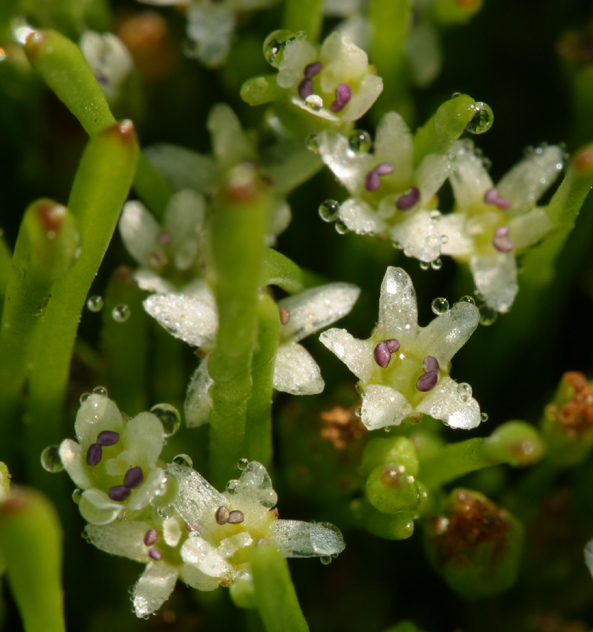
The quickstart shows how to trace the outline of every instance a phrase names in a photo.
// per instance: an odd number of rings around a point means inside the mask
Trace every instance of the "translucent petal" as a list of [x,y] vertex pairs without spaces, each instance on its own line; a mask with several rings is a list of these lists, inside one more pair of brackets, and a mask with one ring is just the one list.
[[433,154],[428,154],[422,161],[416,171],[415,178],[416,182],[421,194],[421,198],[420,203],[423,204],[427,202],[436,194],[450,174],[452,165],[447,156],[441,156]]
[[188,188],[203,192],[211,188],[216,179],[217,171],[215,163],[211,158],[182,147],[163,143],[147,147],[144,152],[151,163],[165,178],[176,191]]
[[218,315],[213,295],[209,293],[204,293],[199,297],[173,293],[174,294],[156,294],[148,297],[143,303],[145,310],[154,318],[172,335],[183,340],[190,345],[203,347],[207,350],[213,348],[218,327]]
[[164,444],[165,438],[163,426],[161,422],[157,416],[149,412],[143,412],[138,415],[129,421],[125,428],[122,438],[123,444],[131,453],[135,460],[134,466],[141,465],[153,467],[159,457]]
[[452,428],[471,429],[476,427],[481,423],[480,408],[476,400],[471,396],[467,402],[462,401],[461,397],[457,390],[458,383],[448,377],[444,377],[426,396],[416,410],[442,421]]
[[149,561],[148,550],[143,541],[146,533],[152,528],[149,523],[136,521],[117,521],[107,525],[99,526],[90,524],[86,526],[85,531],[92,544],[104,552],[146,563]]
[[85,490],[81,497],[79,505],[79,510],[82,516],[87,522],[97,525],[105,525],[114,521],[123,509],[125,505],[110,500],[107,494],[95,488]]
[[97,437],[99,433],[105,430],[114,431],[120,433],[123,431],[123,423],[122,416],[116,404],[108,398],[100,395],[92,394],[82,403],[78,411],[75,423],[75,432],[84,453],[91,444],[96,442]]
[[219,554],[228,559],[234,555],[240,549],[249,546],[253,543],[253,539],[248,532],[242,532],[222,540],[218,548]]
[[363,14],[355,14],[348,18],[338,23],[334,29],[339,32],[361,49],[369,50],[370,46],[370,26],[369,22]]
[[441,233],[446,237],[445,243],[441,244],[441,253],[446,255],[459,256],[466,256],[471,254],[475,250],[474,242],[471,236],[467,233],[465,223],[467,218],[465,213],[454,212],[441,216],[439,224]]
[[539,148],[522,160],[506,174],[498,184],[498,193],[512,202],[511,213],[525,211],[534,206],[537,201],[554,182],[560,173],[563,163],[563,150],[556,145],[543,148]]
[[323,392],[324,384],[318,365],[306,349],[299,344],[294,342],[282,343],[278,348],[274,373],[273,385],[277,390],[295,395],[309,395]]
[[395,338],[401,342],[415,337],[417,330],[417,304],[415,292],[412,282],[409,276],[402,268],[388,267],[381,286],[379,309],[379,321],[373,336],[378,339]]
[[256,461],[250,461],[245,468],[242,473],[235,488],[235,493],[233,499],[240,500],[242,504],[249,504],[260,505],[268,509],[274,507],[279,499],[273,487],[271,479],[265,467],[260,463]]
[[80,445],[73,440],[67,439],[60,444],[59,453],[60,457],[65,469],[76,486],[84,490],[91,488],[93,484],[87,472],[86,459],[86,454],[84,454]]
[[488,305],[500,312],[505,312],[510,309],[518,291],[516,263],[514,255],[510,253],[497,253],[488,255],[475,255],[470,260],[470,266],[476,286]]
[[182,533],[178,518],[172,517],[163,521],[163,537],[167,545],[171,547],[176,547],[181,537]]
[[135,271],[134,276],[138,285],[141,289],[162,294],[170,293],[174,292],[176,288],[171,283],[164,279],[154,272],[150,270],[139,269]]
[[412,135],[407,125],[401,116],[395,112],[388,112],[382,118],[377,129],[375,143],[375,155],[378,160],[389,162],[394,166],[394,175],[398,182],[407,182],[411,181],[413,167],[412,163],[413,153]]
[[405,396],[399,392],[387,386],[374,384],[365,385],[364,395],[362,405],[361,420],[369,430],[373,430],[394,425],[399,425],[403,419],[411,415],[414,411]]
[[341,205],[339,211],[339,216],[349,230],[359,234],[373,234],[382,232],[386,226],[383,220],[371,206],[362,200],[357,198],[350,198]]
[[232,37],[236,22],[235,13],[231,7],[208,4],[197,4],[191,3],[187,11],[187,36],[196,43],[198,56],[204,64],[210,67],[217,67],[224,62],[229,51]]
[[462,142],[458,141],[453,146],[451,154],[455,156],[454,169],[450,179],[453,190],[457,208],[461,210],[466,210],[474,204],[483,202],[483,197],[486,191],[494,186],[492,181],[481,160],[473,153],[473,145],[470,145],[471,149]]
[[442,239],[443,231],[440,226],[440,218],[433,219],[430,211],[421,210],[414,213],[403,221],[395,225],[390,231],[390,236],[393,241],[400,244],[406,256],[415,258],[424,262],[432,262],[440,256],[443,244]]
[[329,523],[313,523],[291,520],[277,520],[272,523],[268,536],[269,541],[281,552],[284,557],[297,557],[301,558],[336,555],[344,550],[345,544],[341,533],[338,528]]
[[585,563],[592,575],[593,575],[593,540],[590,540],[586,545],[584,549],[584,553]]
[[350,312],[360,293],[360,289],[356,285],[345,283],[332,283],[313,288],[279,301],[278,305],[286,310],[289,316],[288,324],[281,326],[281,335],[283,339],[290,339],[297,342],[309,335],[333,323]]
[[209,415],[212,405],[212,400],[208,392],[213,382],[208,372],[207,365],[207,356],[201,362],[191,379],[189,384],[184,407],[186,423],[188,427],[198,427],[209,422]]
[[349,103],[340,114],[340,118],[345,121],[355,121],[362,117],[370,108],[375,102],[380,95],[383,89],[383,81],[381,77],[369,73],[364,78],[353,95]]
[[138,617],[145,617],[157,611],[169,597],[173,591],[178,577],[178,572],[175,566],[162,562],[149,563],[138,581],[134,587],[132,594],[132,600],[135,612]]
[[125,246],[132,257],[139,263],[146,266],[149,262],[150,255],[157,247],[157,238],[162,229],[153,216],[146,208],[143,204],[137,201],[129,201],[124,206],[119,223],[119,231]]
[[219,552],[217,548],[199,536],[192,536],[181,546],[181,557],[186,564],[190,564],[194,566],[203,573],[209,576],[220,578],[232,571],[232,567]]
[[322,343],[330,350],[360,379],[364,382],[368,381],[371,377],[374,371],[373,350],[373,342],[370,340],[359,340],[353,337],[350,333],[343,329],[333,328],[322,333],[319,338]]
[[212,147],[220,170],[225,170],[245,160],[256,158],[253,143],[244,131],[237,116],[227,104],[216,104],[210,111],[207,122],[207,126],[212,138]]
[[352,82],[356,84],[368,73],[368,57],[366,53],[351,42],[339,32],[332,32],[325,40],[321,49],[321,59],[323,66],[320,75],[322,91],[327,92],[333,92],[339,84]]
[[284,47],[282,59],[278,69],[277,82],[280,87],[285,88],[291,88],[304,77],[304,70],[307,65],[317,60],[317,53],[316,49],[312,44],[305,40],[294,39],[286,42]]
[[438,32],[431,24],[424,22],[416,25],[410,30],[406,44],[406,56],[411,69],[413,83],[418,87],[424,88],[429,86],[440,73],[442,68],[443,60],[442,48]]
[[526,248],[537,243],[551,232],[554,228],[554,224],[545,211],[539,208],[534,208],[526,213],[513,217],[509,223],[510,227],[510,237],[516,248],[521,249]]
[[130,510],[140,510],[147,506],[157,494],[166,480],[164,471],[160,468],[155,468],[150,471],[141,487],[134,492],[127,504]]
[[211,591],[217,589],[220,585],[217,578],[210,577],[193,566],[188,564],[184,564],[181,569],[179,578],[190,587],[203,591]]
[[348,139],[344,136],[337,133],[324,132],[318,135],[318,150],[324,163],[331,169],[334,174],[352,195],[357,195],[362,191],[366,174],[372,169],[374,158],[369,154],[359,154],[352,151],[349,147]]
[[445,367],[451,359],[467,341],[478,326],[481,314],[476,306],[465,302],[458,302],[446,313],[436,316],[428,326],[420,330],[417,339],[417,349],[422,357],[432,356],[438,359],[440,366]]

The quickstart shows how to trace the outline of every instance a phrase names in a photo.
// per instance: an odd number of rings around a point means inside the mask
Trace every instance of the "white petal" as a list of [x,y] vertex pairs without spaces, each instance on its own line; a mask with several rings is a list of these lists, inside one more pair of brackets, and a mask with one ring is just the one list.
[[209,576],[203,573],[195,567],[189,564],[184,564],[181,569],[179,578],[190,587],[203,591],[211,591],[217,589],[220,585],[217,579]]
[[137,262],[144,265],[149,263],[149,256],[157,247],[157,237],[161,231],[161,227],[153,216],[146,208],[143,204],[137,201],[129,201],[124,205],[119,224],[120,235],[128,251]]
[[421,194],[421,204],[428,202],[439,190],[451,172],[452,164],[447,156],[442,155],[428,154],[422,161],[416,170],[415,179]]
[[174,516],[163,521],[163,538],[168,546],[172,547],[176,547],[180,540],[182,533],[180,525],[178,519]]
[[231,571],[232,567],[217,550],[217,548],[201,537],[195,535],[188,538],[181,548],[181,555],[184,562],[194,566],[203,573],[209,576],[218,578],[222,577]]
[[442,254],[456,256],[466,256],[472,254],[475,248],[473,239],[467,232],[465,224],[467,217],[465,213],[454,212],[441,216],[439,224],[441,232],[446,238],[441,247]]
[[174,262],[178,270],[187,270],[194,262],[198,253],[200,237],[205,217],[205,201],[202,195],[190,189],[185,189],[176,193],[171,197],[164,216],[164,226],[170,235],[170,250],[175,252]]
[[345,121],[355,121],[362,117],[371,107],[380,95],[383,89],[383,81],[381,77],[369,73],[362,81],[347,105],[340,113],[340,118]]
[[379,321],[374,333],[375,338],[396,338],[400,341],[415,338],[417,330],[417,304],[415,292],[412,282],[409,276],[402,268],[388,267],[381,286],[379,310]]
[[207,356],[201,362],[191,379],[189,384],[184,407],[186,423],[188,427],[197,427],[202,425],[208,423],[210,411],[212,406],[212,399],[208,392],[213,382],[208,372],[207,365]]
[[235,487],[235,494],[230,501],[239,500],[243,506],[250,505],[261,506],[268,510],[276,505],[278,500],[277,494],[273,488],[271,479],[265,467],[260,463],[256,461],[250,461],[243,471]]
[[128,449],[135,459],[134,466],[144,464],[149,467],[153,467],[161,453],[165,440],[165,436],[163,426],[159,419],[155,414],[148,412],[142,412],[128,422],[124,431],[122,438],[123,445]]
[[268,537],[269,541],[281,552],[284,557],[296,557],[300,558],[335,555],[344,550],[345,544],[341,533],[338,528],[329,523],[313,523],[291,520],[275,520],[271,525]]
[[466,403],[462,400],[460,395],[457,391],[458,384],[449,377],[443,377],[434,389],[428,393],[421,403],[416,407],[416,411],[424,413],[442,421],[452,428],[471,429],[476,427],[481,423],[480,408],[476,400],[471,396]]
[[306,290],[299,294],[280,300],[277,305],[286,309],[290,319],[287,324],[281,326],[281,335],[283,339],[291,339],[297,342],[309,335],[333,323],[350,312],[360,293],[360,289],[356,285],[345,283],[332,283]]
[[337,24],[333,30],[340,32],[348,39],[361,49],[369,50],[371,37],[370,30],[370,23],[362,13],[357,13],[345,20],[343,20]]
[[440,226],[440,217],[434,219],[429,211],[421,210],[414,212],[402,222],[395,225],[390,231],[390,238],[400,246],[406,256],[415,258],[424,262],[431,262],[438,258],[442,251],[442,238],[443,232]]
[[364,382],[368,381],[371,377],[374,371],[373,350],[373,342],[370,340],[359,340],[353,337],[350,333],[343,329],[333,328],[322,333],[319,338],[322,343],[330,350],[360,379]]
[[175,286],[151,270],[143,269],[139,269],[135,271],[134,276],[138,285],[141,289],[162,294],[175,292]]
[[361,199],[355,198],[350,198],[340,205],[339,216],[349,230],[359,234],[373,234],[382,232],[386,226],[384,221],[372,207]]
[[412,407],[403,394],[387,386],[374,384],[366,385],[362,405],[361,419],[364,424],[369,430],[373,430],[400,424],[402,420],[409,416],[414,412]]
[[60,458],[65,469],[75,484],[83,490],[91,488],[93,484],[87,472],[86,457],[83,453],[81,446],[77,442],[67,439],[60,444],[59,451]]
[[510,220],[510,237],[516,248],[521,249],[526,248],[537,243],[554,229],[554,224],[545,211],[539,208],[533,208],[533,209],[521,215],[517,215]]
[[505,312],[510,309],[518,291],[516,263],[514,255],[510,253],[495,253],[497,254],[473,256],[470,260],[470,265],[476,286],[488,305],[500,312]]
[[339,32],[332,32],[325,40],[322,46],[320,55],[323,66],[320,75],[322,91],[332,93],[341,82],[352,82],[357,83],[368,73],[368,57],[366,53],[351,42]]
[[117,521],[110,524],[99,526],[90,524],[85,527],[86,533],[92,544],[104,552],[145,563],[149,561],[148,550],[143,541],[146,533],[152,528],[150,523],[134,521]]
[[134,511],[142,509],[149,504],[166,482],[165,471],[157,467],[150,471],[143,484],[133,494],[127,504],[128,508]]
[[132,600],[135,612],[138,617],[145,617],[157,611],[169,597],[173,591],[178,577],[178,570],[173,566],[160,561],[153,563],[149,563],[138,581],[134,587],[132,594]]
[[227,104],[216,104],[210,111],[207,122],[207,126],[212,138],[212,145],[219,169],[225,170],[245,160],[255,157],[253,143],[244,131],[237,116]]
[[428,326],[421,329],[417,338],[417,346],[423,357],[434,356],[439,362],[440,366],[444,368],[455,354],[467,341],[478,326],[481,314],[476,306],[465,302],[458,302],[446,313],[436,316]]
[[453,190],[457,208],[464,211],[474,204],[483,202],[483,197],[486,191],[493,187],[493,183],[480,158],[475,155],[473,149],[473,144],[459,141],[453,145],[452,153],[455,157],[454,170],[450,179]]
[[217,171],[215,163],[211,158],[182,147],[163,143],[145,147],[144,152],[151,163],[165,178],[176,191],[188,188],[203,192],[212,187],[216,179]]
[[253,539],[248,532],[241,532],[222,540],[218,548],[218,553],[227,559],[231,557],[239,550],[253,544]]
[[197,55],[204,64],[210,67],[220,66],[225,60],[229,51],[236,20],[235,13],[231,7],[207,4],[197,4],[191,3],[187,11],[187,36],[197,44]]
[[96,442],[99,433],[106,430],[117,432],[121,434],[123,430],[123,423],[122,416],[115,402],[104,396],[92,394],[82,403],[78,411],[75,423],[75,432],[84,453],[91,444]]
[[317,53],[316,49],[309,41],[293,39],[285,42],[282,55],[282,59],[278,67],[279,72],[277,76],[277,82],[280,87],[285,88],[290,88],[303,78],[304,74],[304,68],[309,64],[317,60]]
[[349,146],[348,138],[338,133],[324,132],[318,135],[318,151],[323,161],[352,195],[357,195],[362,191],[366,175],[372,168],[374,158],[369,154],[361,154],[353,152]]
[[289,225],[292,219],[291,209],[288,203],[283,199],[277,200],[272,209],[270,221],[267,234],[266,235],[266,245],[271,248],[276,242],[276,236],[284,232]]
[[169,333],[193,346],[204,347],[208,350],[214,346],[218,325],[218,315],[213,295],[209,293],[204,293],[199,297],[173,293],[174,294],[156,294],[148,297],[143,303],[145,310],[163,326]]
[[299,344],[294,342],[287,342],[278,347],[273,381],[273,385],[277,390],[295,395],[309,395],[323,392],[324,384],[318,365],[307,350]]
[[394,173],[392,177],[396,178],[398,183],[408,183],[412,177],[412,170],[413,146],[411,133],[407,125],[401,116],[395,112],[388,112],[382,118],[377,129],[375,143],[375,156],[392,164],[394,168]]
[[411,69],[412,79],[415,85],[422,88],[428,87],[440,73],[443,62],[442,48],[438,32],[431,24],[426,22],[415,25],[409,32],[406,47],[406,56]]
[[79,510],[83,518],[88,522],[97,525],[105,525],[114,521],[124,508],[122,503],[111,501],[105,493],[95,488],[85,490],[81,497],[79,505]]

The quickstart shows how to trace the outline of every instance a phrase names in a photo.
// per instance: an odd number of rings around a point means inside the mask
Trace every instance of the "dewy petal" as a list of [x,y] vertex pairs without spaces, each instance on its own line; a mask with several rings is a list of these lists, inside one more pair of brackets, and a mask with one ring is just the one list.
[[212,187],[217,172],[215,163],[211,158],[182,147],[164,143],[150,146],[144,149],[144,153],[151,163],[163,176],[176,191],[188,188],[203,192]]
[[458,384],[449,377],[443,377],[434,389],[430,391],[416,408],[416,412],[421,412],[442,421],[452,428],[471,429],[476,427],[481,423],[480,408],[476,400],[471,397],[467,401],[463,401],[457,390]]
[[253,539],[249,533],[244,531],[245,532],[238,533],[222,540],[218,548],[218,552],[225,558],[227,559],[231,557],[239,550],[253,544]]
[[213,151],[217,161],[219,169],[223,171],[245,160],[256,158],[252,141],[244,131],[237,116],[227,104],[216,104],[210,111],[207,122],[207,127],[211,135]]
[[466,256],[472,254],[474,250],[474,242],[470,235],[468,235],[465,226],[467,215],[464,213],[455,212],[440,216],[439,227],[442,234],[447,239],[441,244],[441,253],[446,255],[457,256]]
[[402,117],[395,112],[388,112],[382,118],[377,128],[374,146],[376,155],[392,164],[395,170],[392,178],[401,184],[401,188],[406,188],[412,177],[413,167],[412,161],[413,155],[413,145],[411,132]]
[[239,501],[242,507],[248,510],[251,506],[250,519],[253,517],[253,507],[258,508],[260,505],[267,510],[277,505],[278,497],[273,487],[271,479],[265,467],[260,463],[256,461],[250,461],[243,471],[235,487],[235,492],[232,498],[228,497],[228,502],[232,504]]
[[563,150],[556,145],[543,148],[539,148],[522,160],[506,174],[498,184],[498,191],[499,195],[509,200],[512,204],[510,213],[525,211],[535,205],[537,201],[554,182],[558,176],[563,164]]
[[414,411],[412,407],[404,395],[388,386],[373,384],[365,386],[364,396],[362,404],[361,419],[364,424],[369,430],[373,430],[400,424],[402,420],[411,415]]
[[127,504],[128,508],[132,510],[140,510],[147,506],[156,495],[158,491],[162,486],[165,481],[165,472],[159,467],[152,469],[143,485],[134,493]]
[[201,362],[191,379],[188,388],[184,407],[186,423],[188,427],[198,427],[209,422],[209,414],[212,407],[212,399],[208,392],[213,381],[208,372],[207,363],[209,357],[205,357]]
[[134,272],[134,277],[140,288],[141,289],[162,294],[171,293],[175,292],[175,286],[151,270],[145,269],[139,269]]
[[220,586],[218,579],[209,576],[203,573],[195,567],[189,564],[184,564],[181,569],[179,579],[189,586],[198,590],[205,591],[211,591],[216,589]]
[[151,562],[146,567],[140,578],[134,587],[132,594],[132,600],[135,612],[138,617],[145,617],[157,611],[169,597],[173,591],[178,577],[178,571],[176,567],[164,562]]
[[348,229],[358,234],[373,234],[382,232],[386,226],[384,221],[371,206],[361,199],[355,198],[350,198],[340,205],[339,216]]
[[277,84],[283,88],[290,88],[303,79],[304,75],[304,70],[307,65],[318,60],[316,48],[309,42],[305,40],[296,39],[292,39],[285,42],[281,63],[278,67]]
[[204,222],[206,209],[204,197],[192,189],[185,189],[176,193],[171,197],[164,216],[164,228],[169,233],[171,250],[175,251],[186,249],[188,242],[193,243],[193,256],[185,255],[185,262],[176,256],[175,261],[176,267],[181,270],[187,269],[192,264],[197,252],[199,238]]
[[380,339],[396,338],[403,344],[404,340],[412,339],[416,336],[418,325],[417,302],[414,287],[408,274],[402,269],[389,266],[383,279],[381,287],[378,324],[374,332],[375,338]]
[[513,243],[517,249],[521,249],[526,248],[537,243],[551,232],[554,228],[554,224],[546,212],[539,208],[534,208],[526,213],[512,217],[509,223]]
[[60,458],[65,469],[77,487],[84,489],[92,488],[93,484],[87,472],[87,467],[85,463],[85,455],[82,450],[81,446],[76,442],[67,438],[60,444],[59,451]]
[[149,412],[142,412],[128,422],[122,436],[122,442],[134,457],[136,462],[130,465],[135,467],[140,464],[146,464],[150,467],[154,466],[162,450],[165,439],[163,425],[157,416]]
[[505,312],[510,309],[518,291],[516,261],[513,253],[498,253],[487,255],[475,255],[470,260],[470,266],[476,287],[488,305],[500,312]]
[[455,158],[453,172],[450,179],[453,190],[457,208],[464,210],[476,203],[483,203],[483,197],[486,191],[492,188],[493,184],[491,179],[481,160],[474,154],[473,145],[459,141],[453,145],[452,154]]
[[200,536],[192,536],[185,542],[181,548],[181,557],[186,564],[190,564],[194,566],[203,573],[209,576],[219,578],[232,571],[232,567],[222,556],[214,546]]
[[148,264],[150,255],[157,247],[157,237],[161,231],[161,227],[153,216],[140,201],[129,201],[124,205],[119,224],[119,231],[126,248],[133,258],[139,263],[143,265]]
[[214,298],[211,292],[205,292],[198,296],[185,296],[181,294],[156,294],[148,297],[143,303],[145,310],[163,326],[172,335],[183,340],[190,345],[202,347],[209,349],[214,346],[218,325],[218,316]]
[[440,226],[440,218],[432,219],[431,212],[424,210],[419,210],[394,226],[390,231],[390,236],[392,240],[400,245],[406,256],[415,258],[424,262],[431,262],[438,258],[442,251],[442,239],[443,232]]
[[351,42],[339,32],[332,32],[325,40],[321,48],[320,58],[323,63],[323,68],[320,74],[322,92],[334,92],[339,84],[345,82],[353,82],[358,83],[368,72],[368,57],[366,53]]
[[75,433],[84,452],[91,444],[96,442],[97,437],[99,433],[105,430],[114,431],[121,434],[123,427],[123,423],[122,416],[116,404],[107,397],[100,395],[92,394],[82,403],[78,411],[75,423]]
[[373,74],[367,74],[353,95],[350,101],[340,114],[340,118],[345,121],[355,121],[362,117],[371,107],[380,95],[383,89],[383,81],[381,77]]
[[271,525],[268,536],[269,541],[279,550],[284,557],[294,557],[301,558],[336,555],[344,550],[345,544],[341,533],[338,528],[329,523],[313,523],[291,520],[276,520]]
[[373,349],[374,343],[370,340],[359,340],[353,337],[350,333],[343,329],[333,328],[322,333],[319,338],[322,343],[331,351],[360,379],[364,382],[368,381],[371,377],[375,367],[373,359]]
[[146,563],[149,561],[148,550],[143,541],[145,535],[151,528],[150,523],[134,521],[117,521],[107,525],[100,526],[88,524],[85,529],[87,536],[96,547],[107,553]]
[[282,326],[281,333],[282,337],[298,342],[307,336],[335,322],[350,312],[360,293],[360,289],[352,284],[338,282],[312,288],[301,293],[278,301],[278,306],[284,308],[288,312],[289,320],[287,324]]
[[447,156],[441,155],[430,154],[425,157],[417,168],[415,176],[416,182],[421,194],[420,204],[424,204],[436,194],[450,174],[452,165]]
[[114,502],[103,492],[95,488],[91,488],[83,492],[79,505],[79,510],[83,518],[89,523],[101,526],[108,524],[114,521],[125,506],[120,502]]
[[436,316],[428,326],[420,330],[416,343],[420,354],[437,358],[440,366],[445,367],[451,359],[467,341],[478,326],[481,314],[476,306],[465,302],[458,302],[446,313]]
[[323,391],[324,383],[318,365],[306,349],[296,342],[288,342],[278,346],[273,381],[273,385],[277,390],[295,395],[306,395],[317,394]]
[[363,189],[365,174],[372,169],[373,157],[367,153],[360,154],[352,151],[349,147],[349,140],[341,134],[332,132],[324,132],[318,135],[318,151],[323,161],[352,195],[358,195]]
[[230,48],[231,40],[236,21],[235,12],[230,6],[220,6],[212,3],[202,4],[190,3],[187,12],[187,36],[197,44],[197,53],[201,61],[209,67],[215,67],[221,65],[225,60]]

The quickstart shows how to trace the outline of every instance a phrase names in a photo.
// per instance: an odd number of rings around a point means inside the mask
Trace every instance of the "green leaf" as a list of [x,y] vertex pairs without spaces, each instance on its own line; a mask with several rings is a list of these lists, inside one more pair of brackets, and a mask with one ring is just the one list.
[[304,290],[305,286],[303,278],[304,274],[297,264],[284,255],[277,251],[270,248],[266,248],[264,253],[263,268],[263,285],[276,285],[291,294],[299,293]]
[[277,73],[250,78],[242,85],[240,93],[241,97],[248,105],[255,106],[286,98],[287,90],[279,86],[276,79]]
[[284,12],[283,24],[283,28],[293,32],[304,31],[308,36],[308,40],[313,43],[318,43],[321,32],[324,0],[286,0]]

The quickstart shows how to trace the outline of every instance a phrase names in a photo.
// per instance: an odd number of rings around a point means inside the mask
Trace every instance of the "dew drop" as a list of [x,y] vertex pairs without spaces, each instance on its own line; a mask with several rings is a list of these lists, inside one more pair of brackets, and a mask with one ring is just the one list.
[[160,420],[163,426],[165,437],[169,437],[175,434],[179,430],[181,423],[181,417],[179,412],[174,406],[164,403],[153,406],[150,410],[150,412],[156,415]]
[[237,464],[237,468],[242,471],[244,471],[248,465],[249,464],[249,460],[245,458],[243,458],[239,460]]
[[98,395],[103,397],[107,397],[108,396],[108,392],[106,388],[102,386],[98,386],[93,389],[93,394]]
[[238,480],[234,479],[228,482],[226,486],[226,491],[230,494],[234,494],[236,493],[236,489],[238,485]]
[[466,126],[466,130],[473,134],[482,134],[489,130],[493,123],[493,119],[494,117],[492,109],[486,103],[480,102],[476,102],[474,115],[470,121]]
[[100,296],[93,296],[88,299],[86,304],[89,311],[94,312],[98,312],[102,309],[104,305],[104,299]]
[[341,235],[343,235],[349,232],[349,230],[345,223],[341,221],[337,221],[335,225],[336,232],[337,232]]
[[355,130],[348,136],[348,144],[351,151],[356,154],[361,154],[368,153],[372,147],[372,142],[370,134],[364,130]]
[[81,537],[87,542],[91,542],[91,539],[86,529],[87,528],[84,528],[81,533]]
[[433,313],[437,315],[443,315],[449,311],[449,304],[447,299],[442,297],[438,297],[433,300],[431,306]]
[[489,326],[493,324],[496,320],[498,315],[497,311],[485,304],[479,308],[480,314],[480,324],[485,326]]
[[179,454],[173,458],[173,462],[177,464],[178,465],[190,468],[194,467],[193,466],[193,462],[190,456],[186,454]]
[[437,258],[430,263],[431,268],[434,270],[439,270],[441,269],[443,264],[441,259],[439,258]]
[[445,244],[448,243],[449,239],[450,238],[446,235],[441,235],[441,243]]
[[72,499],[75,504],[79,504],[81,500],[83,492],[83,490],[77,488],[73,491],[72,495]]
[[50,445],[43,450],[41,456],[41,466],[47,471],[53,473],[61,472],[64,468],[64,467],[59,454],[59,447],[56,445]]
[[167,505],[162,507],[158,507],[156,511],[161,517],[166,519],[174,516],[176,512],[174,507],[172,506],[174,505]]
[[331,563],[333,558],[332,557],[331,555],[326,555],[328,556],[321,556],[320,559],[321,563],[325,565],[327,565]]
[[462,402],[467,403],[472,395],[472,387],[467,383],[458,383],[456,390]]
[[474,305],[475,305],[475,301],[473,297],[468,295],[465,295],[459,299],[459,302],[468,303]]
[[319,205],[318,211],[320,216],[322,220],[329,223],[337,220],[339,216],[340,204],[335,200],[326,200]]
[[84,393],[80,396],[79,400],[81,404],[83,404],[88,400],[91,395],[90,393]]
[[489,417],[487,413],[486,412],[482,412],[480,416],[480,418],[481,422],[485,422],[487,421]]
[[432,210],[434,211],[431,211],[429,216],[431,220],[438,220],[441,216],[441,212],[437,210]]
[[482,159],[482,163],[485,169],[488,170],[492,167],[492,162],[489,158],[485,157]]
[[309,134],[305,140],[305,146],[311,151],[316,154],[319,152],[319,138],[317,134],[313,133]]
[[310,110],[314,112],[320,111],[323,107],[323,100],[320,96],[315,94],[310,94],[305,100],[305,106]]
[[430,264],[429,262],[421,261],[420,264],[420,268],[423,270],[427,270],[430,268]]
[[128,305],[122,304],[113,308],[112,313],[113,318],[116,322],[121,323],[126,322],[129,318],[131,314],[131,311]]
[[288,30],[282,29],[284,30],[277,30],[269,34],[264,42],[263,49],[264,56],[267,62],[274,67],[278,68],[283,60],[283,55],[287,42],[298,39],[303,39],[302,37]]
[[454,92],[453,94],[452,92],[451,98],[456,98],[460,96],[461,96],[462,93],[460,92]]

